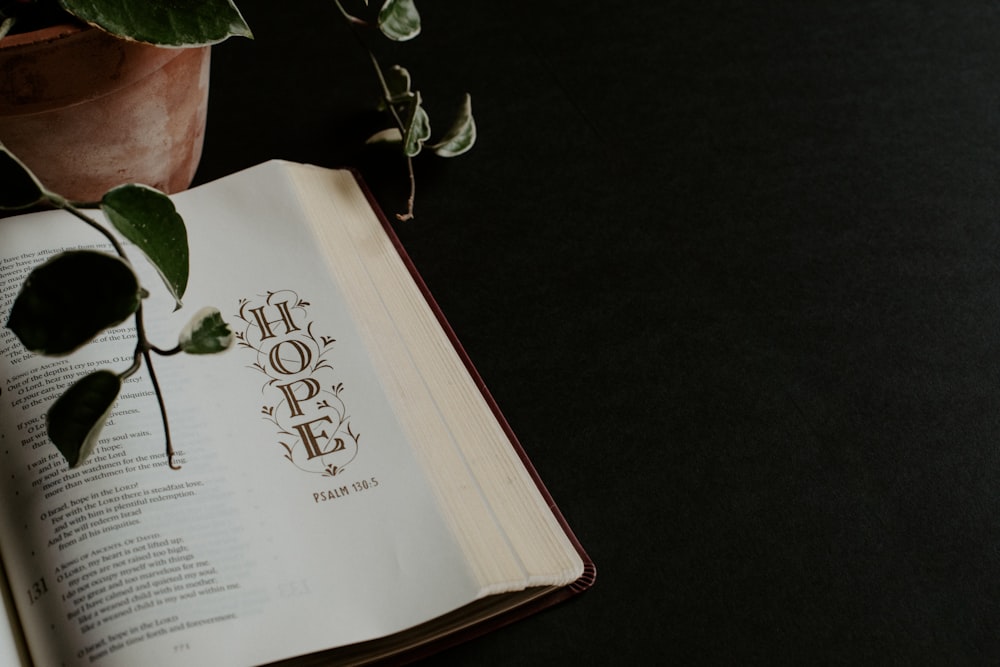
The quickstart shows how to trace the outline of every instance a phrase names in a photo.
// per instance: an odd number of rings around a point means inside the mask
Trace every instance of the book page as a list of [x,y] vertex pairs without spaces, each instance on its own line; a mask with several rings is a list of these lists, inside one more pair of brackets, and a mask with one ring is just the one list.
[[[249,171],[176,197],[189,228],[192,274],[184,309],[176,313],[153,272],[128,250],[152,295],[143,305],[150,337],[162,348],[171,348],[187,319],[203,305],[218,307],[237,335],[237,346],[218,356],[153,358],[181,471],[167,468],[159,406],[147,369],[127,380],[94,456],[72,472],[45,436],[44,413],[51,401],[77,377],[101,368],[122,372],[131,363],[135,336],[128,322],[75,354],[56,359],[27,355],[6,328],[0,335],[0,466],[9,481],[0,488],[0,547],[33,658],[39,664],[122,665],[255,664],[382,636],[411,626],[475,600],[481,591],[399,426],[339,292],[300,217],[301,213],[279,169]],[[100,237],[62,212],[0,220],[0,297],[5,315],[26,270],[52,253],[51,238],[68,248],[100,245]]]

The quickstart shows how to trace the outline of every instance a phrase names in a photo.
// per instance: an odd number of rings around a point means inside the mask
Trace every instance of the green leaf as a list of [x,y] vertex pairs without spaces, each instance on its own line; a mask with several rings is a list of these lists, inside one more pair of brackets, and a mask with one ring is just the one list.
[[399,65],[395,65],[389,69],[384,78],[388,94],[389,101],[394,104],[407,102],[415,96],[411,91],[411,78],[408,70]]
[[477,134],[476,127],[471,108],[471,96],[466,93],[463,104],[453,125],[442,140],[431,147],[436,154],[443,157],[452,157],[460,155],[471,149],[475,142]]
[[232,0],[58,0],[61,6],[75,16],[112,34],[123,38],[162,46],[185,47],[206,45],[220,42],[231,36],[252,37],[251,31]]
[[102,429],[117,398],[121,388],[121,379],[111,371],[101,370],[81,378],[56,400],[46,415],[48,436],[72,468],[79,466],[89,456],[96,446]]
[[414,157],[420,152],[424,142],[430,138],[431,130],[428,116],[421,104],[421,98],[418,91],[415,95],[415,103],[411,105],[409,115],[404,122],[404,153],[409,157]]
[[[396,116],[402,124],[402,129],[404,153],[410,157],[416,156],[421,150],[424,142],[430,138],[431,130],[428,115],[422,107],[422,100],[419,91],[411,91],[411,80],[408,70],[395,64],[387,73],[384,78],[388,100],[392,105]],[[392,139],[392,134],[384,134],[378,139]]]
[[30,207],[43,201],[45,197],[43,188],[31,171],[4,146],[0,143],[0,209],[18,209]]
[[148,186],[131,184],[117,187],[106,193],[101,202],[101,208],[113,226],[141,250],[156,268],[179,308],[188,283],[189,273],[189,250],[185,223],[176,210],[172,201],[164,194]]
[[404,41],[414,38],[420,33],[421,27],[419,14],[413,0],[386,0],[381,9],[377,19],[380,30],[389,38],[396,41]]
[[12,307],[7,324],[28,350],[41,354],[58,356],[70,353],[85,344],[102,331],[120,323],[138,309],[142,292],[137,278],[127,263],[117,257],[96,251],[70,251],[55,256],[33,270],[26,280]]
[[181,333],[179,339],[179,344],[183,352],[191,354],[211,354],[220,352],[229,348],[233,341],[234,335],[218,310],[207,306],[196,313]]
[[402,135],[397,127],[392,127],[378,132],[369,137],[365,142],[367,144],[398,144],[402,142]]

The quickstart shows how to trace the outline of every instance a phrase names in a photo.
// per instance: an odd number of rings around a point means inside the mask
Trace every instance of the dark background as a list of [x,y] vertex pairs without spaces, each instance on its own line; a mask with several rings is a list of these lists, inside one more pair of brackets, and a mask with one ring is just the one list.
[[[424,35],[405,45],[371,41],[382,62],[407,66],[436,127],[443,129],[463,92],[470,91],[481,137],[473,152],[454,160],[418,157],[416,220],[395,226],[402,241],[598,569],[596,587],[572,601],[430,660],[455,665],[832,663],[995,664],[1000,658],[1000,31],[1000,4],[985,2],[638,2],[422,1]],[[365,56],[328,0],[239,0],[257,40],[231,40],[215,48],[210,118],[200,183],[271,158],[360,168],[387,213],[401,211],[407,190],[405,163],[392,153],[364,148],[362,141],[384,121],[372,108],[377,90]]]

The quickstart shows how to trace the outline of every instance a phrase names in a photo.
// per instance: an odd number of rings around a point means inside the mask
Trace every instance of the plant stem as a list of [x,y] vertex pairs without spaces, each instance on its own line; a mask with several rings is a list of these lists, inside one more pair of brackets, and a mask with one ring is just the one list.
[[[400,117],[396,107],[392,102],[392,94],[388,87],[381,67],[375,55],[362,37],[357,28],[358,25],[368,26],[368,23],[354,16],[346,11],[339,0],[332,0],[349,25],[351,32],[361,47],[369,56],[379,82],[382,92],[383,101],[390,112],[405,142],[406,134],[405,123]],[[399,221],[407,221],[413,219],[416,188],[413,160],[412,156],[405,154],[410,184],[410,192],[407,202],[407,212],[395,215]]]
[[141,342],[137,341],[132,364],[128,369],[119,374],[120,379],[124,380],[132,376],[141,368],[142,360],[142,346]]
[[397,219],[404,222],[413,219],[414,215],[414,205],[416,190],[416,184],[412,157],[407,155],[406,157],[408,169],[410,185],[410,193],[408,199],[407,213],[402,214],[396,213]]
[[161,356],[173,356],[183,351],[180,345],[178,345],[173,348],[166,350],[151,345],[148,349],[152,352],[154,352]]
[[391,113],[401,134],[405,137],[406,128],[405,123],[399,114],[395,104],[393,104],[393,97],[387,83],[382,69],[376,57],[372,51],[367,50],[382,91],[383,99],[388,109]]
[[344,8],[339,0],[332,0],[344,18],[352,25],[361,25],[368,26],[367,22],[347,12]]
[[123,247],[113,235],[102,225],[85,214],[74,205],[62,197],[53,193],[45,192],[46,199],[54,206],[70,213],[84,222],[103,236],[109,241],[118,255],[127,262],[128,258]]
[[152,361],[149,349],[143,348],[142,353],[149,371],[150,379],[159,404],[164,431],[165,439],[165,451],[167,458],[168,466],[174,470],[180,470],[180,466],[175,465],[173,461],[174,453],[166,407]]
[[165,449],[168,465],[172,470],[179,470],[180,466],[175,466],[173,462],[174,453],[168,416],[162,391],[158,381],[150,352],[154,348],[148,342],[145,329],[142,305],[140,304],[135,314],[135,321],[137,340],[137,350],[136,359],[133,365],[138,367],[143,359],[148,369],[150,379],[159,407],[164,431]]

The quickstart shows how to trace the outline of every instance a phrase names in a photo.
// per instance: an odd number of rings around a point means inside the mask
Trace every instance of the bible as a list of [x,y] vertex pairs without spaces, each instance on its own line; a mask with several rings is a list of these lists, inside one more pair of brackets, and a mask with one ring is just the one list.
[[[9,330],[0,331],[0,462],[3,472],[0,553],[4,576],[0,663],[31,665],[165,665],[360,664],[413,661],[572,597],[593,585],[596,569],[557,507],[368,191],[353,172],[273,160],[171,197],[188,225],[192,277],[180,312],[167,294],[152,293],[143,301],[149,339],[170,341],[201,304],[218,307],[235,336],[235,345],[220,355],[178,355],[154,361],[180,470],[168,468],[159,403],[146,368],[127,379],[91,457],[71,470],[45,434],[45,411],[77,377],[105,367],[118,373],[132,363],[131,319],[66,357],[39,357],[26,352]],[[0,219],[0,301],[6,314],[30,268],[59,251],[103,247],[103,239],[59,210]],[[138,261],[134,267],[145,285],[156,285],[154,270]]]

